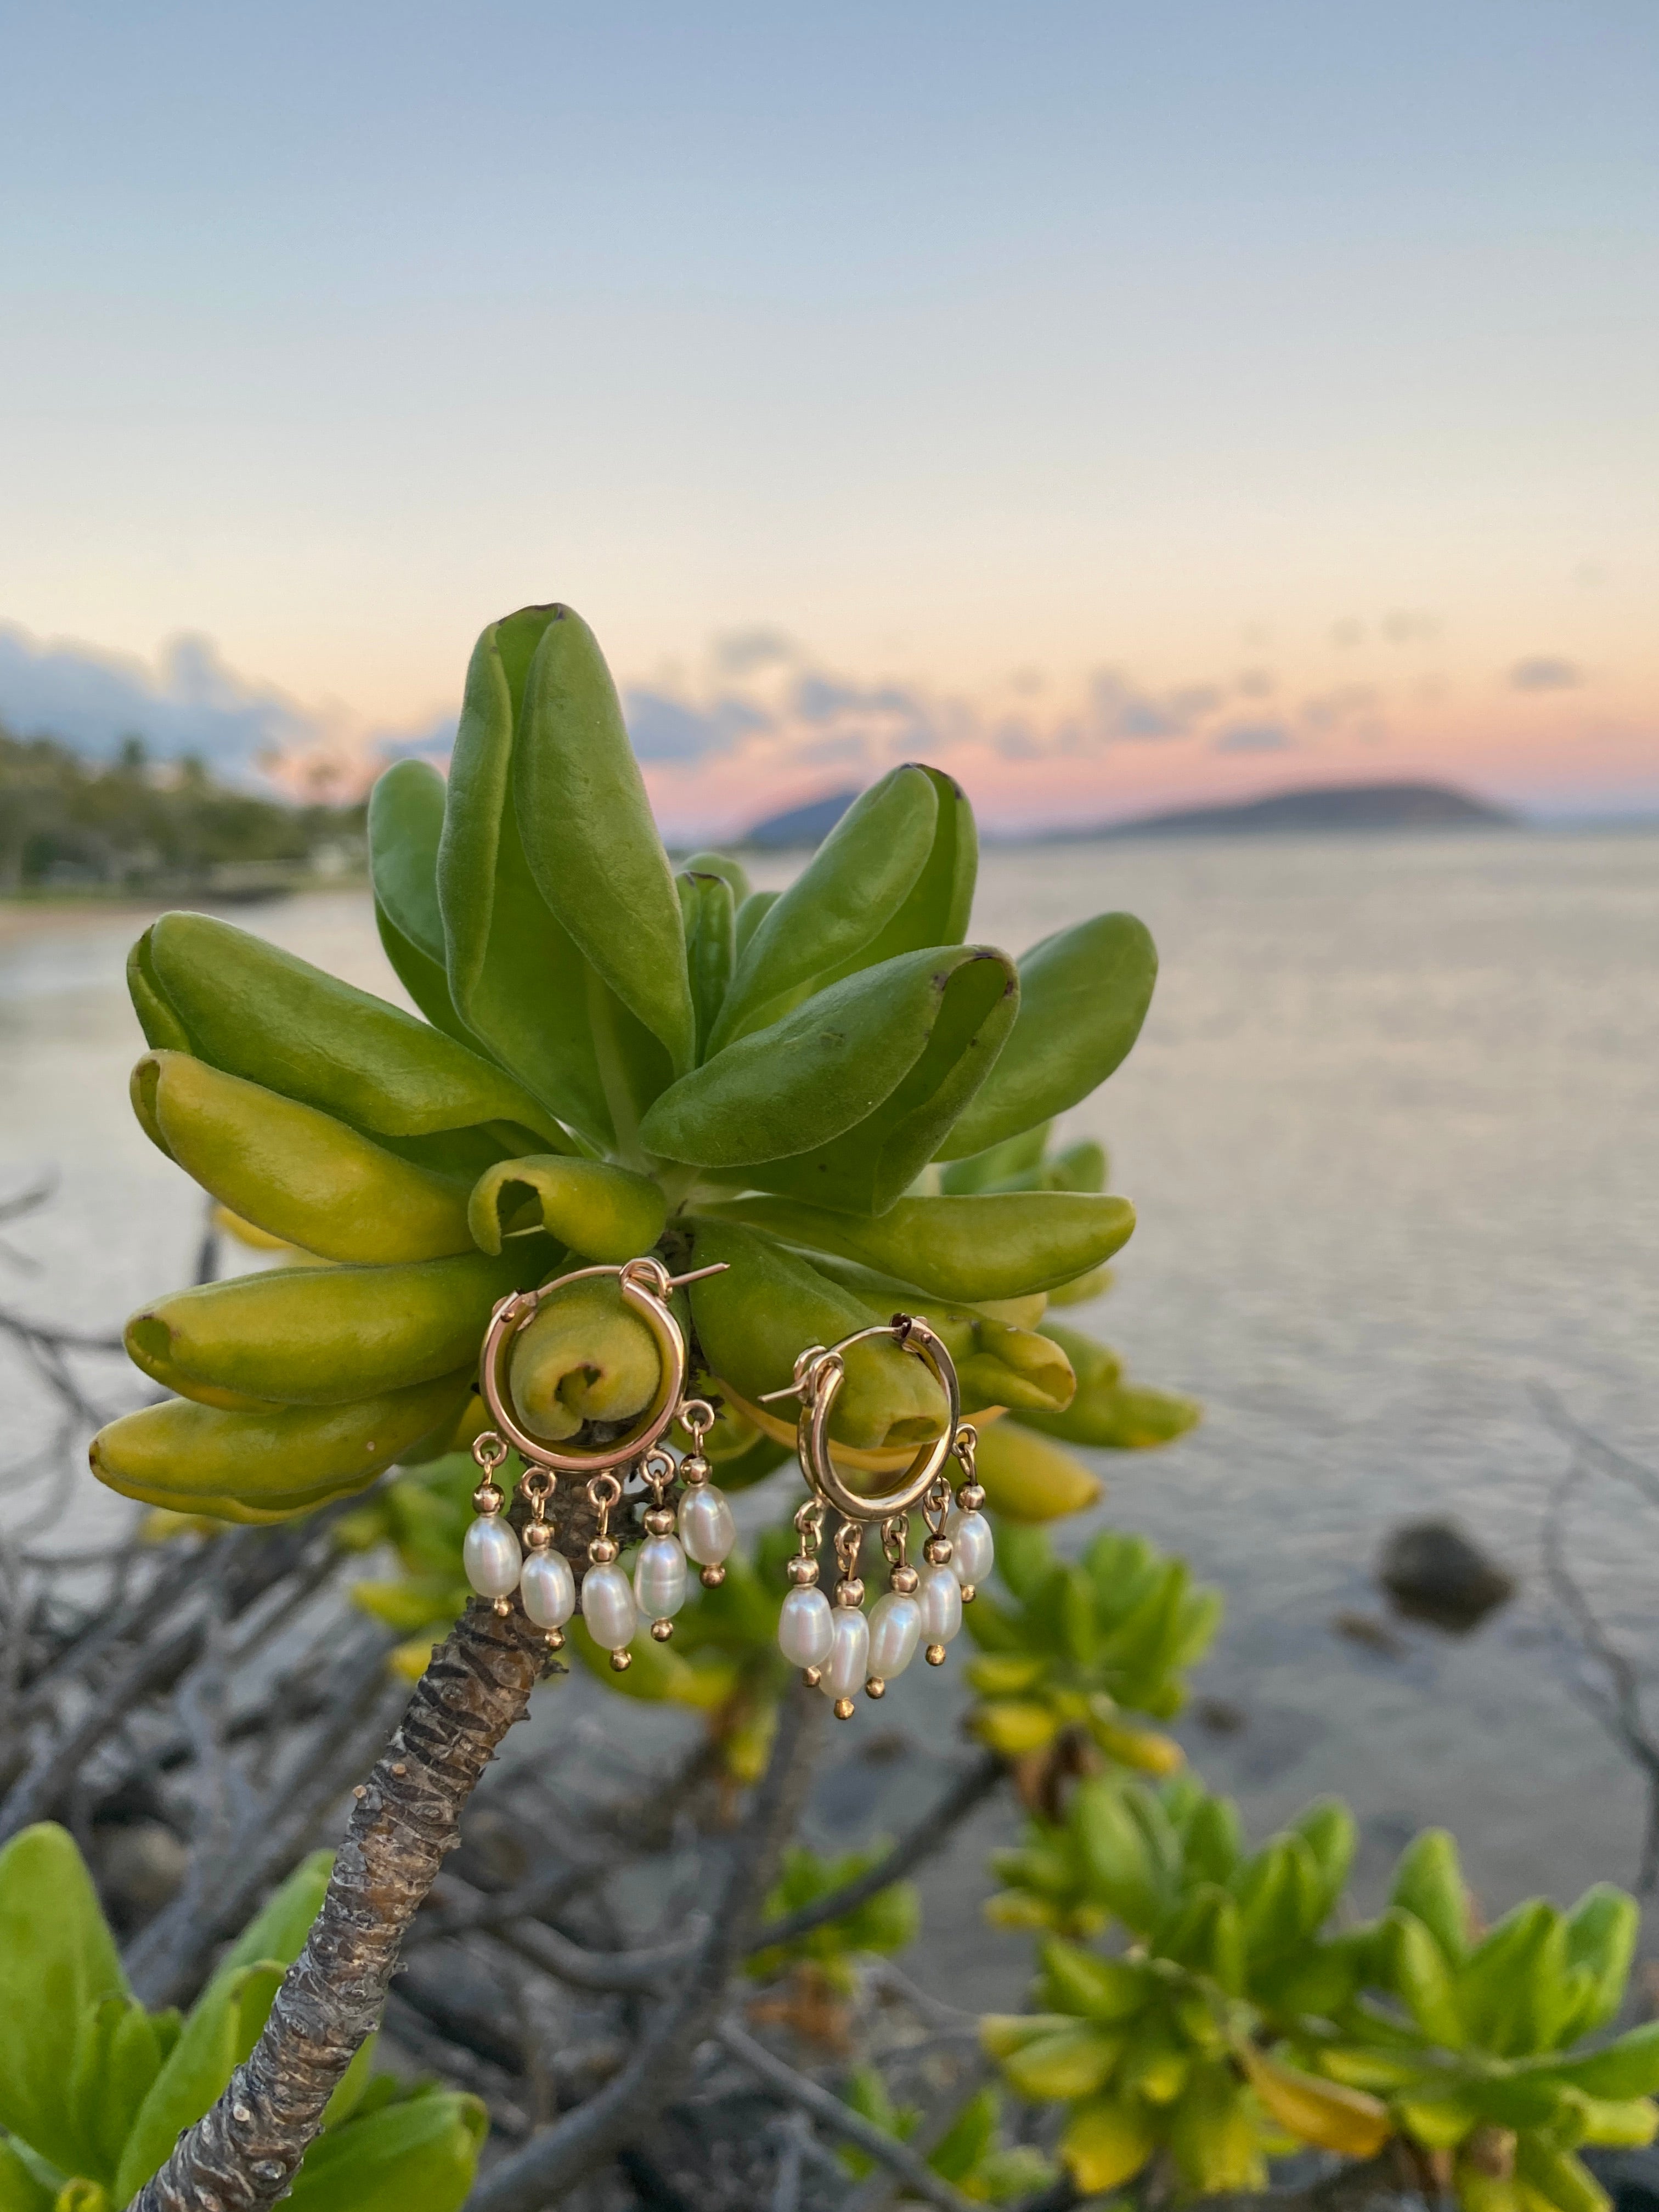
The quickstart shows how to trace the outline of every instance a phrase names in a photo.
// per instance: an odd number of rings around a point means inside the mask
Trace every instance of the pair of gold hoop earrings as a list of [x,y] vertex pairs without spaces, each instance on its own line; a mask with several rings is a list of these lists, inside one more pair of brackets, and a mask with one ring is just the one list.
[[[646,1256],[619,1266],[588,1267],[502,1300],[494,1310],[480,1356],[480,1392],[495,1425],[471,1446],[482,1478],[472,1496],[477,1516],[465,1538],[464,1563],[470,1586],[505,1613],[516,1589],[526,1613],[556,1649],[576,1609],[617,1671],[625,1670],[641,1617],[659,1642],[670,1638],[696,1563],[706,1586],[718,1586],[737,1535],[730,1504],[714,1483],[702,1447],[715,1415],[707,1401],[686,1397],[688,1346],[667,1299],[671,1290],[722,1271],[714,1266],[674,1278],[659,1259]],[[877,1699],[921,1650],[937,1665],[962,1626],[962,1608],[992,1568],[994,1547],[975,1468],[976,1431],[961,1419],[958,1381],[948,1349],[924,1320],[901,1314],[798,1357],[792,1383],[767,1399],[799,1398],[797,1454],[811,1495],[794,1516],[800,1547],[789,1562],[777,1638],[781,1653],[832,1700],[838,1718],[851,1718],[858,1690]],[[661,1353],[662,1377],[651,1405],[627,1434],[598,1450],[563,1451],[528,1435],[513,1417],[504,1367],[513,1341],[556,1290],[599,1275],[616,1278],[625,1302],[649,1328]],[[872,1498],[851,1489],[835,1464],[827,1431],[851,1346],[882,1337],[924,1362],[945,1394],[948,1417],[939,1437],[921,1448],[891,1491]],[[554,1546],[550,1510],[561,1474],[581,1475],[599,1522],[579,1593],[568,1560]],[[506,1495],[494,1479],[512,1449],[526,1462],[519,1488],[532,1509],[522,1538],[504,1515]],[[859,1555],[869,1528],[878,1527],[889,1585],[866,1616]],[[610,1528],[612,1511],[642,1504],[643,1540],[629,1582]],[[837,1517],[831,1545],[839,1571],[832,1604],[821,1588],[818,1554],[831,1512]],[[907,1559],[910,1515],[919,1507],[927,1530],[920,1571]],[[678,1463],[664,1442],[677,1423],[691,1440]]]

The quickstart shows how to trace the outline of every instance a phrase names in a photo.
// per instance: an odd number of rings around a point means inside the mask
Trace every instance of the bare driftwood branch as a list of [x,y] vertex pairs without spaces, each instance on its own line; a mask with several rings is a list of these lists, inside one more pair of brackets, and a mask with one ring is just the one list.
[[462,1615],[414,1691],[403,1720],[360,1794],[337,1858],[324,1905],[302,1953],[283,1981],[259,2041],[217,2104],[179,2140],[164,2167],[135,2197],[131,2212],[260,2212],[283,2197],[353,2055],[379,2021],[404,1934],[432,1885],[444,1855],[457,1845],[459,1814],[507,1729],[523,1715],[546,1654],[544,1642],[517,1610],[501,1617],[477,1601]]
[[951,1840],[957,1826],[996,1789],[1008,1770],[1000,1755],[988,1752],[963,1771],[940,1800],[872,1869],[840,1888],[783,1917],[762,1926],[754,1938],[754,1949],[761,1949],[791,1942],[842,1917],[905,1876]]
[[855,2112],[825,2088],[793,2068],[732,2021],[726,2021],[718,2030],[718,2039],[730,2053],[791,2104],[800,2108],[896,2172],[910,2191],[945,2212],[972,2212],[971,2202],[931,2168],[918,2151]]
[[626,2067],[606,2087],[481,2179],[469,2201],[468,2212],[538,2212],[631,2140],[684,2086],[697,2045],[713,2031],[726,2005],[727,1985],[752,1944],[755,1923],[803,1804],[828,1711],[823,1697],[797,1684],[783,1700],[768,1768],[732,1841],[709,1935],[642,2033]]

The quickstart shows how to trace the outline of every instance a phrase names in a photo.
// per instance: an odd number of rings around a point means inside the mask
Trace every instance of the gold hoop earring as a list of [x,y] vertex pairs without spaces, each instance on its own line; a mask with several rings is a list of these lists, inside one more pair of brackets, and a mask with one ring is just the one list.
[[[917,1317],[896,1313],[890,1323],[858,1331],[830,1347],[812,1346],[797,1359],[793,1383],[768,1398],[800,1397],[797,1451],[811,1496],[795,1516],[800,1547],[787,1566],[790,1588],[780,1613],[779,1642],[782,1653],[833,1700],[838,1718],[851,1718],[857,1689],[877,1699],[924,1644],[928,1662],[939,1665],[962,1624],[962,1609],[994,1564],[994,1545],[973,1462],[977,1432],[960,1418],[960,1389],[951,1354],[935,1331]],[[920,1450],[895,1487],[879,1497],[865,1497],[849,1488],[834,1462],[827,1426],[845,1374],[845,1352],[856,1343],[886,1337],[925,1363],[946,1395],[947,1418],[939,1437]],[[890,1585],[866,1618],[859,1560],[866,1529],[878,1525]],[[820,1589],[818,1553],[830,1508],[839,1517],[833,1541],[839,1573],[833,1607]],[[910,1512],[919,1505],[928,1529],[922,1571],[911,1567],[906,1556]],[[954,1498],[946,1471],[954,1456],[963,1476]]]
[[[479,1389],[495,1425],[476,1439],[471,1452],[482,1474],[472,1498],[477,1516],[464,1540],[463,1564],[470,1586],[504,1614],[516,1589],[526,1613],[556,1650],[577,1606],[618,1672],[630,1665],[629,1647],[642,1610],[658,1641],[668,1638],[686,1591],[686,1554],[699,1562],[705,1583],[720,1581],[736,1534],[729,1504],[709,1481],[702,1443],[715,1417],[704,1401],[684,1400],[689,1349],[667,1297],[672,1289],[722,1271],[725,1263],[674,1278],[661,1261],[649,1255],[617,1266],[594,1266],[574,1271],[533,1291],[510,1294],[494,1309],[480,1352]],[[527,1433],[514,1415],[507,1388],[506,1363],[514,1341],[546,1299],[569,1284],[601,1276],[617,1279],[624,1302],[649,1328],[660,1355],[663,1375],[651,1404],[629,1432],[598,1449],[562,1450]],[[561,1473],[586,1476],[586,1496],[599,1517],[580,1591],[568,1560],[556,1547],[550,1510]],[[646,1535],[632,1582],[617,1563],[620,1547],[609,1525],[613,1510],[649,1498],[642,1516]],[[505,1515],[506,1494],[495,1478],[512,1449],[526,1463],[518,1490],[532,1506],[523,1540]],[[678,1465],[661,1443],[677,1419],[691,1437],[691,1449]],[[644,1478],[640,1493],[627,1498],[624,1484],[635,1474]],[[677,1479],[684,1486],[677,1515],[667,1497]]]

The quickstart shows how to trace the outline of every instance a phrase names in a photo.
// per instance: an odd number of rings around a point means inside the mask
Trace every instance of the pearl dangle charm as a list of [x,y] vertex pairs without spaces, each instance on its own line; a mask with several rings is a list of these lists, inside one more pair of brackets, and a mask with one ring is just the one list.
[[493,1478],[507,1456],[507,1447],[497,1436],[480,1435],[471,1449],[483,1477],[472,1494],[477,1518],[469,1526],[463,1543],[463,1567],[469,1585],[477,1595],[491,1601],[495,1612],[503,1615],[510,1610],[510,1595],[520,1584],[523,1564],[519,1536],[504,1515],[505,1493]]
[[576,1588],[568,1560],[553,1546],[554,1531],[546,1514],[557,1480],[550,1469],[537,1468],[527,1470],[520,1485],[520,1492],[531,1500],[532,1516],[523,1534],[526,1553],[520,1584],[520,1597],[527,1618],[544,1632],[547,1646],[556,1650],[565,1644],[564,1627],[576,1608]]
[[955,1508],[946,1516],[943,1533],[951,1545],[951,1563],[965,1604],[972,1602],[978,1585],[988,1578],[995,1562],[993,1531],[982,1511],[987,1495],[976,1478],[975,1456],[978,1435],[972,1424],[963,1422],[958,1427],[953,1449],[963,1471],[963,1479],[957,1492]]
[[675,1474],[675,1463],[668,1453],[658,1450],[647,1455],[641,1470],[651,1491],[652,1501],[641,1515],[647,1538],[635,1558],[633,1583],[634,1595],[640,1613],[650,1621],[653,1638],[661,1643],[670,1639],[673,1632],[673,1617],[684,1606],[687,1592],[688,1571],[686,1554],[675,1534],[675,1510],[665,1503],[665,1491]]
[[690,1400],[681,1411],[680,1419],[692,1437],[692,1449],[681,1461],[678,1472],[684,1486],[678,1514],[678,1537],[686,1556],[701,1567],[700,1579],[706,1587],[716,1588],[726,1579],[725,1562],[737,1541],[737,1528],[730,1504],[724,1493],[710,1481],[710,1466],[702,1451],[703,1441],[714,1419],[714,1409],[703,1400]]
[[820,1569],[816,1555],[821,1538],[824,1509],[817,1500],[808,1500],[797,1512],[794,1523],[801,1540],[799,1552],[788,1562],[787,1571],[791,1587],[780,1612],[778,1644],[784,1658],[803,1669],[807,1686],[818,1686],[835,1639],[831,1605],[817,1584]]
[[599,1513],[599,1530],[588,1545],[589,1565],[580,1585],[580,1601],[584,1620],[595,1642],[609,1651],[612,1670],[624,1672],[633,1662],[629,1647],[637,1629],[638,1615],[634,1588],[617,1560],[620,1547],[609,1533],[609,1512],[622,1498],[622,1485],[612,1474],[594,1475],[586,1486],[588,1498]]
[[841,1571],[831,1614],[830,1649],[818,1686],[833,1702],[836,1717],[843,1721],[853,1717],[856,1692],[866,1684],[869,1674],[870,1624],[862,1610],[864,1586],[856,1569],[864,1531],[860,1523],[847,1519],[837,1530],[835,1547]]
[[882,1542],[890,1569],[888,1590],[873,1606],[870,1617],[869,1676],[865,1684],[866,1693],[873,1699],[884,1696],[887,1682],[902,1673],[915,1659],[923,1626],[923,1615],[916,1594],[921,1578],[906,1559],[907,1519],[900,1515],[882,1524]]

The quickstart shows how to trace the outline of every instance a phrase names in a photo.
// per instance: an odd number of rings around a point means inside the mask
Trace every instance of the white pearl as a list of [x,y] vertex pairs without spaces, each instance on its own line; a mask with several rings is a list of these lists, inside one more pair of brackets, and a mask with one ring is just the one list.
[[522,1562],[519,1538],[510,1524],[494,1516],[476,1518],[466,1530],[463,1549],[464,1571],[471,1588],[480,1595],[492,1599],[508,1596],[519,1584]]
[[862,1689],[869,1672],[869,1623],[861,1609],[837,1607],[832,1608],[831,1645],[819,1687],[832,1699],[851,1698]]
[[709,1483],[688,1487],[678,1507],[678,1528],[680,1539],[690,1559],[702,1565],[722,1563],[732,1550],[738,1538],[735,1522],[729,1503],[722,1492]]
[[628,1647],[636,1631],[638,1618],[633,1590],[623,1570],[615,1563],[588,1567],[581,1585],[580,1601],[583,1616],[598,1644],[612,1651]]
[[918,1648],[922,1624],[921,1608],[915,1597],[890,1590],[872,1607],[870,1618],[869,1670],[872,1674],[887,1680],[897,1676],[911,1663]]
[[575,1610],[576,1597],[574,1577],[568,1562],[561,1552],[550,1549],[531,1553],[524,1562],[520,1587],[525,1612],[534,1624],[545,1629],[563,1626]]
[[962,1626],[963,1613],[961,1586],[951,1566],[933,1567],[924,1571],[918,1592],[922,1632],[928,1644],[947,1644],[954,1638]]
[[977,1585],[988,1580],[994,1565],[994,1545],[990,1525],[980,1511],[965,1512],[955,1508],[947,1517],[944,1532],[952,1545],[951,1565],[960,1584]]
[[834,1638],[832,1608],[823,1591],[815,1587],[794,1587],[786,1595],[781,1610],[778,1635],[779,1648],[787,1660],[799,1667],[821,1667],[830,1656]]
[[648,1538],[639,1552],[635,1566],[634,1591],[641,1613],[653,1620],[672,1617],[684,1604],[688,1574],[686,1556],[679,1543],[671,1535]]

